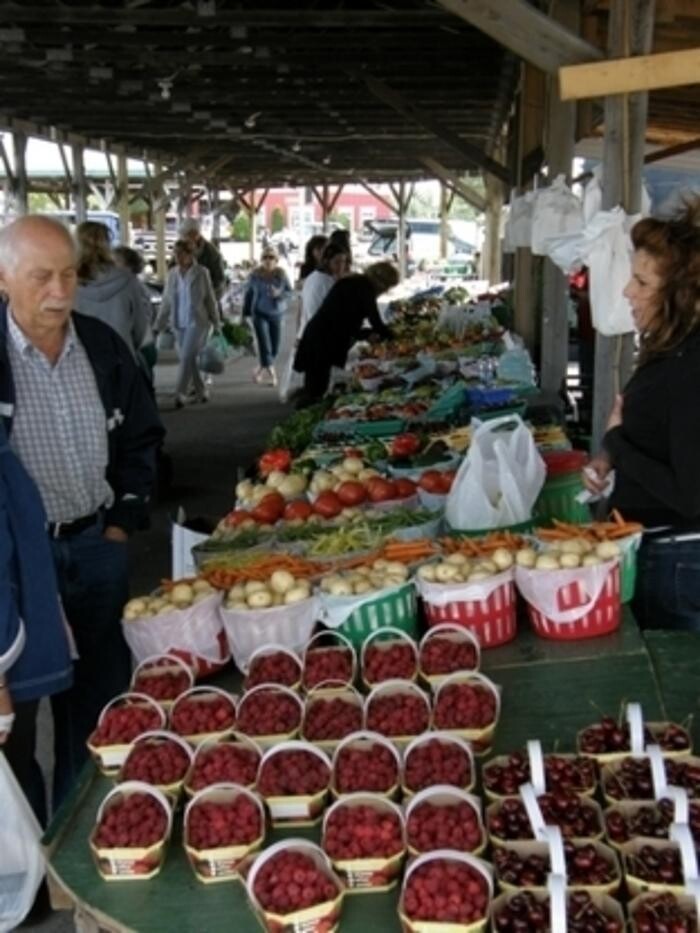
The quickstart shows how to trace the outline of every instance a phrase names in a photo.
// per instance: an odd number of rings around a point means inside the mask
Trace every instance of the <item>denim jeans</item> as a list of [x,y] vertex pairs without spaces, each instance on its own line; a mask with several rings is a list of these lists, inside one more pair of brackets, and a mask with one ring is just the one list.
[[100,710],[108,701],[127,688],[131,670],[130,653],[121,632],[122,610],[128,598],[128,583],[127,544],[104,539],[100,523],[75,536],[51,541],[62,603],[73,633],[79,658],[74,664],[74,683],[71,689],[52,697],[55,737],[54,809],[60,804],[70,790],[87,758],[86,740],[96,724]]
[[700,540],[688,541],[658,542],[652,539],[643,542],[638,555],[637,580],[632,609],[641,628],[700,632]]
[[272,316],[255,312],[252,318],[257,340],[260,365],[264,367],[270,367],[274,362],[279,350],[281,335],[281,329],[282,317]]

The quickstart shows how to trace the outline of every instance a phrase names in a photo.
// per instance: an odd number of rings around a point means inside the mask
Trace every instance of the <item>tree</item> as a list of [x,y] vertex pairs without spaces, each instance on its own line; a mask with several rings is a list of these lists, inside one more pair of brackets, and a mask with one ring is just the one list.
[[271,233],[277,233],[284,229],[286,225],[285,217],[284,213],[280,207],[275,207],[271,214]]
[[350,229],[350,219],[348,215],[344,213],[337,213],[333,212],[328,214],[328,220],[329,224],[335,224],[339,227],[348,230]]
[[231,226],[231,237],[234,241],[241,242],[245,242],[249,241],[251,228],[250,219],[247,212],[242,211],[237,214]]

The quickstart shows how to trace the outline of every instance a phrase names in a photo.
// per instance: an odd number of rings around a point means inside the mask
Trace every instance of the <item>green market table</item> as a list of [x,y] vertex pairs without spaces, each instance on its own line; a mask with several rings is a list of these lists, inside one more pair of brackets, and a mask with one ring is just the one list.
[[[616,713],[624,701],[639,700],[648,719],[684,721],[689,714],[697,714],[700,694],[700,635],[658,632],[641,635],[629,611],[625,611],[622,628],[612,636],[572,643],[546,641],[536,637],[523,626],[515,643],[484,652],[481,668],[504,688],[501,718],[492,753],[508,752],[523,746],[528,738],[540,738],[546,750],[574,751],[576,732],[604,712]],[[113,784],[90,764],[85,768],[78,786],[56,815],[44,838],[55,907],[78,907],[100,930],[148,933],[217,933],[227,931],[259,933],[261,926],[249,906],[241,882],[205,886],[195,879],[181,845],[181,821],[176,821],[164,868],[157,878],[141,882],[104,882],[95,869],[88,843],[99,803]],[[401,930],[396,909],[397,891],[387,894],[346,896],[340,929],[343,933],[392,932]],[[319,829],[274,831],[268,842],[291,835],[318,839]],[[692,728],[695,749],[700,748],[700,717],[695,715]],[[232,689],[232,673],[219,682]]]

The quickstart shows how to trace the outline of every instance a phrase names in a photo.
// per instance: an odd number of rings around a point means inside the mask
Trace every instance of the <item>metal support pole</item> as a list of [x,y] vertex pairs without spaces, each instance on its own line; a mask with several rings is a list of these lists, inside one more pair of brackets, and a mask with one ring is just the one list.
[[[157,190],[151,189],[150,196],[154,211],[154,225],[156,241],[156,273],[159,280],[163,282],[167,274],[166,253],[166,214],[168,201],[161,181],[158,186]],[[162,174],[162,166],[156,162],[154,169],[156,179]]]
[[85,173],[83,155],[83,147],[79,144],[73,144],[71,147],[73,167],[73,199],[76,225],[84,222],[87,218],[87,187],[85,177]]
[[28,178],[26,168],[26,151],[27,139],[26,134],[14,131],[13,136],[13,145],[15,166],[13,190],[13,196],[15,210],[18,215],[26,215],[30,209],[28,200],[29,192]]
[[257,232],[257,220],[256,197],[256,193],[254,189],[250,194],[250,199],[248,211],[250,223],[249,250],[249,258],[251,262],[255,262],[255,256]]
[[450,194],[444,182],[440,182],[440,258],[444,260],[448,254],[448,244],[449,228],[448,215],[450,200]]
[[129,189],[128,166],[126,154],[119,153],[117,157],[118,212],[119,212],[120,232],[120,241],[122,245],[128,246],[130,242],[130,221],[129,198]]

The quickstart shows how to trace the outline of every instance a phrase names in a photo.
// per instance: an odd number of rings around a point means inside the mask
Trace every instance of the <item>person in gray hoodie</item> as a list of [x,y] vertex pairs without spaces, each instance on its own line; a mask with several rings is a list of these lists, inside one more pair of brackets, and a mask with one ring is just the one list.
[[76,295],[76,311],[98,319],[114,329],[129,347],[134,357],[138,360],[138,351],[151,336],[150,321],[151,309],[138,280],[132,272],[115,264],[111,251],[109,230],[103,223],[88,220],[77,227],[77,235],[79,250],[78,278],[79,284]]

